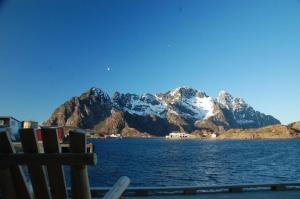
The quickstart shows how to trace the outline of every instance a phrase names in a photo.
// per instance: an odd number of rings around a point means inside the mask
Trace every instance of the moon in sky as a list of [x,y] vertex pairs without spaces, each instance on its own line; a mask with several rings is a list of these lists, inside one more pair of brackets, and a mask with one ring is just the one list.
[[107,71],[109,72],[111,69],[110,65],[107,65]]

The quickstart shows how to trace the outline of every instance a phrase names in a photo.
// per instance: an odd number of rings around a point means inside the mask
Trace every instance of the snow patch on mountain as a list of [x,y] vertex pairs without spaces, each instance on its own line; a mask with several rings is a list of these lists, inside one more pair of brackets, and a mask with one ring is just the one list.
[[140,96],[139,96],[135,94],[125,94],[122,107],[120,107],[123,111],[127,111],[131,114],[142,115],[142,116],[151,115],[155,115],[162,118],[165,117],[164,111],[166,110],[166,105],[162,102],[161,102],[157,96],[147,93]]
[[191,116],[196,119],[205,119],[210,117],[214,115],[214,103],[212,98],[210,97],[203,97],[203,98],[196,96],[193,97],[189,98],[185,98],[181,100],[181,104],[187,109],[191,110],[191,111],[195,114]]
[[111,99],[109,95],[100,89],[98,88],[92,87],[90,90],[91,94],[96,97],[100,99],[108,100],[110,101]]
[[217,102],[228,109],[237,110],[237,109],[246,108],[250,106],[244,101],[244,99],[238,97],[234,97],[229,93],[225,91],[220,91],[218,96],[217,98]]
[[159,99],[169,105],[169,111],[176,114],[177,115],[182,115],[189,118],[198,119],[206,119],[214,115],[215,113],[215,104],[214,99],[206,95],[205,93],[189,87],[183,86],[185,87],[179,87],[172,90],[159,96]]

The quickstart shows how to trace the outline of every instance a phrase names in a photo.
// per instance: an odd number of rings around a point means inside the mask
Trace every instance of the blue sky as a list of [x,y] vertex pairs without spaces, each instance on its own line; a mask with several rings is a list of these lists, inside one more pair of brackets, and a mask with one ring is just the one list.
[[[55,108],[69,98],[78,95],[92,86],[98,87],[111,94],[115,91],[142,93],[146,92],[159,93],[183,85],[205,91],[209,95],[215,97],[220,90],[226,90],[236,96],[242,97],[256,109],[276,117],[284,123],[300,120],[300,0],[244,0],[163,0],[144,0],[66,1],[56,0],[46,1],[30,0],[26,1],[14,0],[4,1],[0,5],[0,88],[1,92],[0,105],[0,115],[12,115],[21,120],[26,119],[45,120]],[[112,69],[107,71],[107,65]]]

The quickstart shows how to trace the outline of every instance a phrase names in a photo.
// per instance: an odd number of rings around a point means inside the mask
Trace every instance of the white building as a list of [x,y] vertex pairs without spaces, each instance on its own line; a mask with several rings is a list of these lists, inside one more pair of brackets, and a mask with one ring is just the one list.
[[34,129],[38,128],[38,122],[34,121],[28,121],[30,120],[26,121],[23,121],[23,128],[28,129],[29,128],[33,128]]
[[173,132],[166,136],[167,139],[182,139],[191,138],[191,135],[183,132]]

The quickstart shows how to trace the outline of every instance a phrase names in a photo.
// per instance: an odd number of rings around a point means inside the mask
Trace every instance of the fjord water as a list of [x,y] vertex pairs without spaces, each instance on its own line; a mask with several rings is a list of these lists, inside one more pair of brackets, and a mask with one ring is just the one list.
[[124,175],[128,176],[131,180],[130,186],[165,186],[216,185],[226,184],[259,183],[300,181],[300,139],[278,140],[189,140],[167,140],[162,138],[146,139],[131,139],[94,139],[88,140],[94,144],[94,151],[98,156],[98,165],[89,168],[89,174],[91,186],[111,186],[119,177]]

